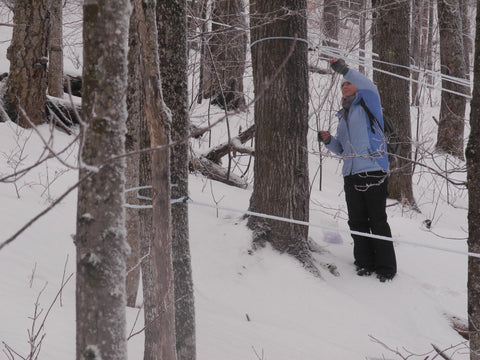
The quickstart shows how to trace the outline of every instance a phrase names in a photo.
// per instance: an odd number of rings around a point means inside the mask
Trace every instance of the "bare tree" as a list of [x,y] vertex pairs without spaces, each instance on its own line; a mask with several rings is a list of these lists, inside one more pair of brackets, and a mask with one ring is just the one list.
[[63,22],[63,0],[50,0],[50,26],[48,40],[49,61],[48,68],[48,93],[52,96],[61,98],[63,95]]
[[78,189],[77,222],[77,231],[75,241],[77,248],[76,322],[77,326],[76,346],[76,359],[127,359],[125,309],[126,305],[125,288],[126,259],[128,248],[125,237],[123,202],[125,161],[115,158],[124,153],[125,124],[127,116],[126,106],[127,72],[127,47],[128,21],[131,7],[128,0],[106,0],[101,2],[87,1],[84,6],[84,81],[82,115],[84,123],[80,152],[80,179],[84,179]]
[[172,259],[170,164],[170,129],[171,125],[170,112],[164,103],[159,65],[158,36],[156,14],[156,1],[150,1],[146,3],[141,0],[134,0],[134,8],[137,17],[136,22],[140,47],[140,71],[145,115],[151,148],[156,150],[151,153],[152,199],[152,230],[147,255],[142,262],[142,271],[144,283],[145,328],[145,345],[144,360],[154,359],[176,360],[175,319],[174,288],[174,280]]
[[463,27],[459,4],[459,0],[437,0],[440,35],[440,49],[441,71],[443,76],[442,85],[441,106],[440,110],[438,131],[436,148],[440,150],[453,155],[461,159],[464,159],[464,137],[466,98],[463,94],[467,94],[469,91],[468,87],[446,78],[448,76],[460,79],[465,79],[467,78],[462,31]]
[[359,23],[359,46],[360,52],[359,50],[359,55],[361,59],[361,62],[359,66],[359,71],[365,75],[365,70],[364,61],[367,39],[367,16],[368,0],[360,0]]
[[411,32],[410,30],[411,37],[410,56],[412,60],[412,63],[415,67],[413,72],[412,70],[412,80],[411,87],[412,105],[418,106],[419,104],[420,88],[418,84],[420,77],[420,73],[419,69],[424,65],[423,63],[424,59],[422,55],[422,48],[426,45],[422,43],[423,33],[422,29],[423,25],[424,7],[429,4],[421,0],[412,0],[412,11]]
[[[468,193],[469,204],[468,213],[468,251],[474,253],[480,253],[480,146],[480,5],[477,9],[475,46],[474,51],[474,69],[473,73],[474,77],[473,94],[471,105],[470,122],[470,133],[468,143],[466,150]],[[480,360],[480,258],[470,256],[468,259],[468,308],[469,324],[470,360]]]
[[243,91],[243,75],[245,70],[247,35],[245,14],[243,0],[214,0],[212,4],[212,33],[208,41],[208,46],[205,50],[204,56],[205,70],[204,76],[203,95],[204,98],[211,98],[213,102],[227,109],[237,109],[243,107],[245,103]]
[[473,46],[471,28],[471,19],[470,15],[471,1],[460,1],[459,4],[461,14],[462,24],[462,37],[463,41],[465,62],[466,72],[466,78],[470,78],[470,69],[471,65],[470,56],[473,50]]
[[172,148],[170,166],[171,170],[172,198],[172,232],[173,262],[175,291],[175,321],[177,358],[183,360],[195,360],[196,355],[194,297],[189,238],[188,205],[184,200],[188,197],[188,158],[189,145],[187,139],[189,134],[190,124],[188,106],[188,75],[187,71],[188,63],[186,1],[182,0],[175,2],[168,0],[157,0],[157,20],[160,66],[164,99],[166,104],[172,112],[172,140],[180,143]]
[[340,16],[339,2],[332,0],[325,0],[324,3],[323,17],[324,29],[324,34],[326,38],[323,42],[324,46],[338,47],[339,20]]
[[[48,54],[47,49],[48,19],[48,0],[17,0],[14,5],[14,25],[11,43],[7,51],[7,57],[10,62],[10,68],[6,92],[4,98],[6,112],[11,119],[23,127],[31,127],[31,123],[38,124],[45,122],[45,115],[47,80],[47,72]],[[28,117],[22,116],[22,108]]]
[[[390,157],[390,167],[392,171],[389,181],[389,197],[400,200],[407,199],[411,204],[415,203],[413,195],[412,182],[412,175],[413,169],[410,161],[412,148],[411,139],[410,100],[409,93],[410,89],[408,81],[409,75],[409,2],[399,2],[395,0],[373,0],[372,4],[376,11],[374,20],[373,41],[372,47],[374,52],[378,54],[381,61],[375,65],[380,71],[374,73],[374,78],[382,98],[382,104],[384,108],[384,115],[392,120],[399,136],[399,157]],[[393,76],[389,73],[398,74],[404,78]]]
[[[308,45],[306,41],[307,31],[306,15],[307,1],[268,0],[268,1],[250,1],[251,27],[251,45],[255,95],[255,123],[256,131],[254,172],[255,176],[253,192],[250,201],[250,210],[297,220],[309,221],[309,193],[308,154],[306,138],[308,129],[308,72],[307,57]],[[280,221],[249,217],[248,224],[254,232],[254,243],[258,245],[268,242],[277,250],[290,254],[302,261],[308,262],[308,227]]]
[[[140,129],[145,119],[143,99],[141,91],[140,70],[140,46],[137,29],[136,12],[132,10],[129,33],[128,76],[127,109],[128,107],[127,130],[125,145],[126,152],[134,152],[140,149]],[[139,209],[135,208],[126,208],[126,219],[127,241],[131,249],[130,255],[127,260],[127,275],[126,279],[127,305],[131,307],[135,307],[140,281],[140,220]],[[140,172],[139,155],[134,155],[126,157],[126,167],[125,176],[127,189],[136,188],[140,185]],[[126,193],[126,203],[134,205],[138,205],[138,191],[130,191]],[[141,185],[150,185],[150,182]]]

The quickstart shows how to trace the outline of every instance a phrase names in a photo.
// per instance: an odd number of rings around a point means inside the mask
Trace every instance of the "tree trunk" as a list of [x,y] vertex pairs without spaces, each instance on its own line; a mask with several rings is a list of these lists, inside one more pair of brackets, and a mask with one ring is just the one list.
[[[462,159],[464,158],[464,123],[466,103],[466,97],[461,94],[468,94],[468,87],[454,83],[442,77],[442,88],[449,91],[442,90],[438,132],[436,148],[447,153]],[[438,12],[440,33],[440,49],[441,71],[442,75],[452,76],[461,79],[466,79],[466,69],[463,42],[462,29],[462,22],[458,0],[438,0],[437,4],[438,8]],[[448,92],[453,91],[460,94]]]
[[[145,121],[143,97],[140,90],[141,86],[139,70],[140,70],[140,49],[137,29],[138,25],[137,20],[138,19],[136,11],[134,10],[130,19],[129,38],[129,68],[127,100],[128,113],[127,124],[127,131],[125,145],[126,152],[133,152],[140,149],[140,130],[141,123]],[[140,227],[139,209],[126,208],[126,219],[127,241],[131,249],[131,252],[127,260],[127,276],[126,280],[127,298],[127,305],[131,307],[135,307],[140,281],[140,268],[139,264],[140,258]],[[134,188],[139,186],[139,155],[134,155],[126,157],[126,171],[125,173],[127,189]],[[138,191],[126,192],[126,202],[129,204],[138,205]],[[144,185],[151,185],[151,182],[141,184]],[[151,220],[151,211],[147,210],[150,214]]]
[[[426,69],[432,71],[434,70],[434,61],[433,57],[434,41],[435,43],[434,36],[434,29],[435,25],[434,20],[435,8],[436,0],[428,0],[428,27],[427,44],[425,48],[426,50]],[[427,84],[434,84],[434,77],[430,75],[427,78]]]
[[213,102],[226,109],[237,109],[241,108],[245,105],[245,101],[243,91],[243,75],[245,70],[247,37],[246,28],[246,23],[243,0],[214,0],[212,6],[212,34],[208,42],[208,46],[205,53],[205,66],[203,93],[203,98],[211,98]]
[[143,98],[151,148],[160,148],[151,153],[152,165],[152,233],[149,256],[144,260],[149,262],[148,267],[150,271],[145,272],[144,276],[149,278],[144,280],[145,330],[145,349],[144,360],[160,359],[165,360],[176,360],[174,281],[172,257],[170,169],[170,123],[169,112],[164,103],[161,85],[158,50],[158,35],[156,17],[156,0],[146,3],[141,0],[135,0],[134,4],[138,17],[138,32],[140,47],[140,54]]
[[412,3],[411,47],[411,57],[414,68],[412,72],[412,79],[411,88],[412,104],[415,106],[419,106],[420,100],[420,92],[421,88],[418,83],[420,76],[420,69],[424,67],[422,54],[421,52],[423,45],[421,41],[422,37],[422,30],[424,10],[423,12],[424,0],[413,0]]
[[48,91],[49,95],[60,98],[63,97],[63,17],[63,0],[50,0],[50,31],[48,41],[49,54],[48,75]]
[[[471,30],[470,9],[470,5],[468,1],[460,1],[459,4],[462,22],[462,36],[464,49],[464,53],[466,74],[466,78],[469,79],[470,77],[470,67],[471,65],[470,56],[472,52],[472,35]],[[470,93],[470,89],[468,89],[468,93]]]
[[[255,17],[251,19],[252,61],[256,102],[254,111],[256,131],[254,172],[255,176],[254,187],[250,202],[250,210],[257,212],[303,221],[309,221],[309,188],[307,139],[308,123],[308,72],[307,57],[308,45],[305,41],[307,34],[306,11],[307,4],[304,0],[292,2],[282,0],[256,1],[250,1],[251,13],[255,13]],[[254,231],[254,243],[260,245],[267,241],[277,250],[293,255],[302,261],[308,256],[308,227],[285,222],[254,217],[249,217],[248,226]],[[272,18],[270,14],[275,14],[277,18]],[[274,37],[291,37],[279,39]]]
[[165,102],[172,112],[172,140],[181,142],[172,148],[170,165],[171,171],[172,223],[173,262],[175,290],[175,322],[177,359],[182,360],[195,360],[196,356],[195,325],[195,319],[193,285],[189,239],[188,204],[182,201],[176,201],[188,198],[188,155],[189,147],[188,138],[190,126],[188,106],[188,59],[186,1],[157,0],[157,25],[159,36],[159,53],[163,92]]
[[[406,199],[410,204],[415,205],[412,184],[412,166],[410,161],[412,149],[411,140],[410,100],[409,93],[410,89],[409,81],[383,72],[374,72],[374,81],[378,87],[384,109],[384,115],[394,123],[400,142],[399,157],[390,157],[390,168],[391,172],[388,191],[391,198],[402,200]],[[381,61],[375,66],[384,71],[397,74],[409,79],[409,2],[398,2],[394,0],[373,0],[372,5],[376,9],[374,21],[373,40],[373,52],[378,54]],[[403,67],[393,65],[397,64]]]
[[324,34],[327,39],[323,41],[323,45],[331,47],[338,48],[338,43],[339,23],[340,13],[338,1],[332,0],[325,0],[324,3],[323,21],[324,23]]
[[[151,322],[156,320],[152,308],[154,308],[154,301],[152,291],[155,287],[155,279],[153,271],[153,264],[150,258],[151,254],[151,244],[153,237],[153,222],[152,209],[146,207],[152,205],[152,192],[151,188],[145,188],[139,190],[138,194],[140,195],[139,204],[145,207],[138,210],[139,218],[139,229],[140,249],[141,267],[145,316],[145,324],[147,325],[145,333],[144,350],[144,360],[154,359],[157,351],[157,346],[158,339],[156,339],[149,326]],[[139,180],[140,184],[152,184],[152,160],[151,153],[147,152],[141,152],[139,162]],[[140,120],[139,128],[140,146],[141,149],[150,149],[150,140],[147,122],[144,114]]]
[[[14,25],[11,43],[7,51],[7,57],[10,62],[10,69],[6,92],[4,98],[6,112],[11,119],[23,127],[29,127],[44,123],[46,119],[45,110],[46,103],[48,55],[47,51],[48,17],[48,6],[46,0],[16,0],[14,8]],[[26,113],[24,117],[22,110]]]
[[368,0],[361,0],[360,2],[361,10],[359,16],[359,53],[360,59],[359,70],[362,74],[366,74],[365,65],[364,67],[365,59],[366,41],[367,33],[366,26],[367,20],[367,16]]
[[78,190],[77,229],[76,237],[77,255],[76,317],[77,330],[76,343],[76,359],[115,360],[127,359],[125,305],[126,307],[125,286],[126,258],[128,249],[124,233],[124,160],[111,160],[115,157],[124,153],[125,126],[127,114],[125,93],[127,88],[127,40],[130,6],[127,0],[105,0],[101,3],[87,2],[84,6],[84,82],[82,116],[87,125],[83,130],[80,158],[80,178],[89,177],[81,183]]
[[[469,203],[468,214],[468,227],[469,231],[468,242],[468,252],[480,253],[480,6],[477,8],[476,29],[473,78],[474,78],[473,93],[470,116],[470,132],[468,144],[466,150],[467,174]],[[467,286],[468,296],[469,336],[470,346],[470,360],[480,360],[480,259],[475,257],[468,257],[468,282]]]

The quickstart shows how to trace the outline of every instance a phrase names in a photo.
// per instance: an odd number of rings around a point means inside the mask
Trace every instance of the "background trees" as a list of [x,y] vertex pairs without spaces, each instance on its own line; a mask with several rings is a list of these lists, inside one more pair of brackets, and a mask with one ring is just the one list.
[[48,66],[48,93],[49,95],[61,98],[64,92],[63,89],[64,85],[63,76],[63,0],[50,0],[49,15],[50,25],[49,23],[48,42],[49,63]]
[[48,61],[47,42],[47,36],[49,27],[48,18],[48,1],[24,0],[15,1],[13,11],[15,25],[13,31],[11,44],[6,55],[10,62],[10,68],[6,92],[4,98],[6,112],[13,121],[17,122],[23,127],[28,127],[45,122],[46,115],[47,65]]
[[245,100],[243,92],[243,77],[246,64],[247,29],[245,13],[245,8],[242,0],[215,0],[211,2],[212,10],[212,17],[211,32],[206,43],[207,45],[204,50],[203,59],[205,69],[202,88],[204,98],[211,98],[213,102],[222,106],[228,109],[237,109],[245,105]]
[[[373,77],[378,87],[384,109],[384,115],[393,121],[400,138],[399,156],[390,157],[390,167],[392,171],[389,181],[389,197],[400,200],[405,199],[414,204],[412,185],[412,165],[410,161],[412,149],[411,123],[410,118],[410,88],[408,80],[410,73],[408,69],[409,65],[409,50],[410,10],[409,3],[386,0],[373,0],[372,5],[376,9],[373,29],[372,50],[379,55],[379,62],[374,61],[374,66],[380,71],[374,71]],[[395,73],[399,76],[391,76]]]
[[469,86],[462,83],[460,79],[466,79],[468,72],[465,61],[465,52],[462,19],[460,9],[460,4],[458,0],[441,0],[437,2],[440,34],[440,49],[441,73],[445,76],[441,79],[443,88],[437,139],[437,149],[444,151],[460,158],[464,157],[464,138],[466,97],[463,95],[469,93]]

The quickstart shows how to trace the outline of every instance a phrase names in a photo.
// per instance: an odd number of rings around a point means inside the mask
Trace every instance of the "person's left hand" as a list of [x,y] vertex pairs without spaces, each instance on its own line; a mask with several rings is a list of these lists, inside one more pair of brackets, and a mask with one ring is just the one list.
[[330,65],[333,71],[334,70],[336,72],[342,74],[340,75],[345,75],[348,71],[349,69],[344,60],[342,59],[333,59],[331,60],[330,61]]

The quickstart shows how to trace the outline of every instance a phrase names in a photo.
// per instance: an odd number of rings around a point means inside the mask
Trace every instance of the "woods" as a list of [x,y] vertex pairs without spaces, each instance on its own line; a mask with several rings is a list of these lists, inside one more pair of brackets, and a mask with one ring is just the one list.
[[[291,256],[321,282],[328,265],[314,258],[324,250],[313,247],[309,234],[311,194],[326,155],[315,141],[319,128],[335,131],[339,81],[328,68],[328,59],[339,57],[374,80],[381,94],[384,115],[393,121],[401,142],[398,154],[390,154],[389,198],[404,211],[421,212],[422,194],[414,194],[414,172],[431,172],[451,186],[468,190],[468,251],[478,254],[478,196],[478,125],[479,19],[472,16],[478,4],[454,0],[424,1],[364,0],[357,2],[268,0],[154,1],[129,0],[87,1],[83,2],[81,92],[77,103],[66,99],[72,96],[63,80],[73,75],[65,74],[64,7],[66,3],[23,0],[14,2],[12,36],[7,55],[10,65],[8,76],[2,83],[3,109],[0,122],[11,121],[26,129],[49,123],[63,123],[58,129],[78,136],[78,203],[75,240],[76,252],[77,359],[127,359],[126,309],[138,307],[140,288],[145,326],[144,359],[196,359],[196,317],[189,226],[189,176],[194,174],[252,191],[248,211],[286,220],[249,215],[245,224],[251,233],[252,252],[270,245],[280,254]],[[468,306],[471,359],[477,359],[479,313],[478,308],[479,264],[473,257],[468,264]],[[434,147],[424,142],[419,133],[427,120],[414,112],[436,101],[439,105]],[[63,104],[53,121],[48,102]],[[310,160],[320,156],[320,166],[312,171]],[[457,181],[455,174],[467,172],[467,180]],[[221,134],[222,142],[212,143],[213,134]],[[477,26],[474,46],[468,43]],[[10,237],[1,248],[15,239]]]

